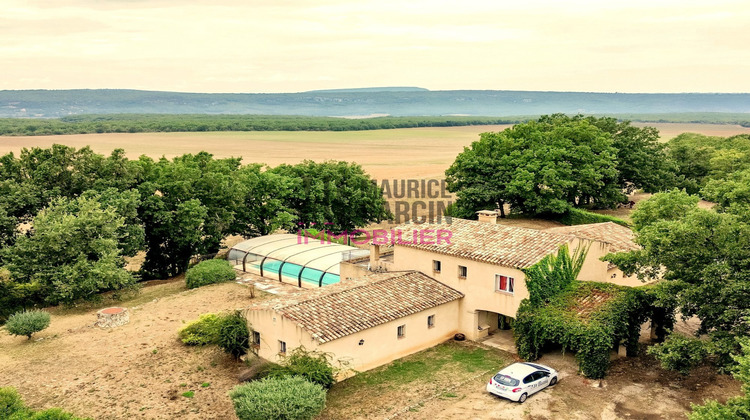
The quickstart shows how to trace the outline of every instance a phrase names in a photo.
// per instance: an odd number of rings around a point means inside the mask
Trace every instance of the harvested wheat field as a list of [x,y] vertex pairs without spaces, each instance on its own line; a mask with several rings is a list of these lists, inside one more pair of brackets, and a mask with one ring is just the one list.
[[56,143],[63,144],[79,148],[89,145],[98,153],[109,154],[113,149],[123,148],[131,159],[143,154],[156,158],[163,156],[169,158],[186,153],[196,153],[204,150],[218,157],[243,157],[243,163],[259,162],[274,166],[284,163],[297,163],[306,159],[321,161],[330,159],[357,162],[376,179],[411,178],[442,178],[443,173],[465,146],[478,139],[481,132],[504,130],[510,125],[424,128],[338,132],[244,132],[101,134],[25,137],[0,137],[0,154],[19,151],[24,147],[48,147]]
[[[31,340],[0,333],[0,386],[15,386],[28,405],[36,409],[60,407],[77,415],[101,419],[230,419],[236,416],[226,392],[238,383],[237,378],[244,365],[214,346],[188,348],[177,339],[177,332],[185,322],[195,319],[202,313],[225,311],[248,306],[252,300],[250,287],[228,282],[187,291],[182,277],[173,280],[149,282],[137,297],[113,305],[129,307],[130,323],[111,329],[95,328],[97,307],[65,309],[51,309],[52,321],[49,328],[35,335]],[[182,396],[189,391],[194,393],[193,397]]]
[[[463,148],[479,138],[479,133],[501,131],[511,125],[491,125],[489,126],[434,127],[340,132],[200,132],[178,133],[95,134],[21,137],[0,137],[0,154],[11,152],[17,153],[24,147],[48,147],[56,143],[80,148],[88,145],[98,153],[109,154],[113,149],[122,148],[130,158],[146,155],[155,158],[163,156],[169,158],[186,153],[195,153],[206,150],[218,157],[242,157],[244,163],[260,162],[273,166],[283,163],[297,163],[306,159],[321,161],[330,159],[357,162],[375,179],[444,178],[444,172]],[[656,123],[652,124],[636,123],[656,127],[661,131],[663,140],[667,140],[683,132],[696,132],[708,135],[727,136],[737,134],[750,133],[750,128],[733,125]]]

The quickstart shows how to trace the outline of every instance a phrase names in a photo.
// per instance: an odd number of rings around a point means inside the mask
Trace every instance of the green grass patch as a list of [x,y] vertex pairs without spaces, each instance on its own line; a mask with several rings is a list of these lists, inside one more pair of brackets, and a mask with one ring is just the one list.
[[[382,416],[387,412],[386,407],[412,406],[415,391],[423,393],[425,398],[437,395],[447,398],[457,398],[451,391],[451,387],[458,383],[472,378],[481,372],[498,370],[508,364],[507,355],[499,350],[483,348],[471,343],[449,341],[431,348],[400,359],[379,368],[360,373],[353,377],[334,385],[329,392],[326,412],[331,417],[343,416],[353,410],[363,409],[376,411],[361,414],[373,418]],[[374,394],[378,396],[378,401],[383,400],[383,404],[374,403],[365,408],[359,406],[357,401],[372,400]]]
[[446,371],[451,371],[461,373],[474,373],[498,368],[503,365],[504,361],[496,352],[483,348],[465,345],[450,341],[395,361],[383,367],[361,373],[343,382],[348,386],[397,386],[409,384],[415,381],[432,380],[437,375]]

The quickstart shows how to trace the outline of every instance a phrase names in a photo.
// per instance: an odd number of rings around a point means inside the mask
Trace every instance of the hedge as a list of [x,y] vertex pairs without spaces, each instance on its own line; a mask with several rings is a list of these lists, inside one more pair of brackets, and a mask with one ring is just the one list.
[[37,412],[26,407],[22,399],[16,390],[12,387],[0,388],[0,419],[7,420],[90,420],[81,418],[57,408],[52,408]]
[[227,260],[213,259],[201,262],[187,271],[186,276],[186,286],[191,289],[210,284],[234,280],[237,276],[231,264]]
[[566,225],[575,225],[599,223],[612,222],[619,224],[626,227],[629,227],[629,223],[622,219],[615,217],[597,213],[595,213],[576,208],[571,208],[558,217],[558,221]]
[[310,420],[318,416],[325,406],[326,398],[326,391],[321,385],[310,382],[299,376],[278,378],[267,378],[257,381],[238,385],[229,392],[237,415],[240,420]]

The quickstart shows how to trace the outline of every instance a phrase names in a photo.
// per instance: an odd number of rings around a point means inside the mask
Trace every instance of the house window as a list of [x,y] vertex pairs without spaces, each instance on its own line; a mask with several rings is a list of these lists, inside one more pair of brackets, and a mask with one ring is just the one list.
[[287,349],[286,346],[286,342],[284,341],[279,340],[279,353],[282,354],[286,354]]
[[441,262],[437,260],[433,260],[433,271],[437,273],[440,273],[441,271]]
[[514,278],[498,274],[496,274],[495,279],[495,290],[500,292],[513,293],[514,291]]
[[428,328],[433,328],[435,325],[435,315],[431,315],[427,317],[427,324]]
[[400,338],[404,338],[405,336],[405,325],[400,325],[402,326],[398,326],[397,331],[397,337]]
[[458,269],[458,278],[461,279],[465,279],[467,275],[467,267],[465,266],[460,266],[459,264]]
[[260,337],[260,333],[256,331],[253,331],[252,338],[252,344],[259,347],[261,338]]

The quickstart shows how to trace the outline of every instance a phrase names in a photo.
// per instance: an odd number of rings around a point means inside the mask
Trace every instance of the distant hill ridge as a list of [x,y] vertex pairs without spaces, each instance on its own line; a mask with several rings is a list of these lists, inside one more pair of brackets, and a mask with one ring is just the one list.
[[617,114],[692,113],[750,113],[750,93],[679,93],[669,94],[517,91],[497,90],[457,90],[433,91],[416,87],[377,87],[371,88],[325,90],[294,93],[192,93],[107,89],[49,90],[0,90],[0,117],[56,117],[85,114],[120,114],[127,113],[150,114],[251,114],[274,115],[331,116],[385,115],[402,116],[431,116],[454,115],[481,116],[535,115],[554,113]]
[[306,91],[306,93],[328,93],[357,92],[404,92],[425,91],[429,91],[428,89],[417,87],[367,87],[365,88],[355,88],[333,89],[316,90]]

